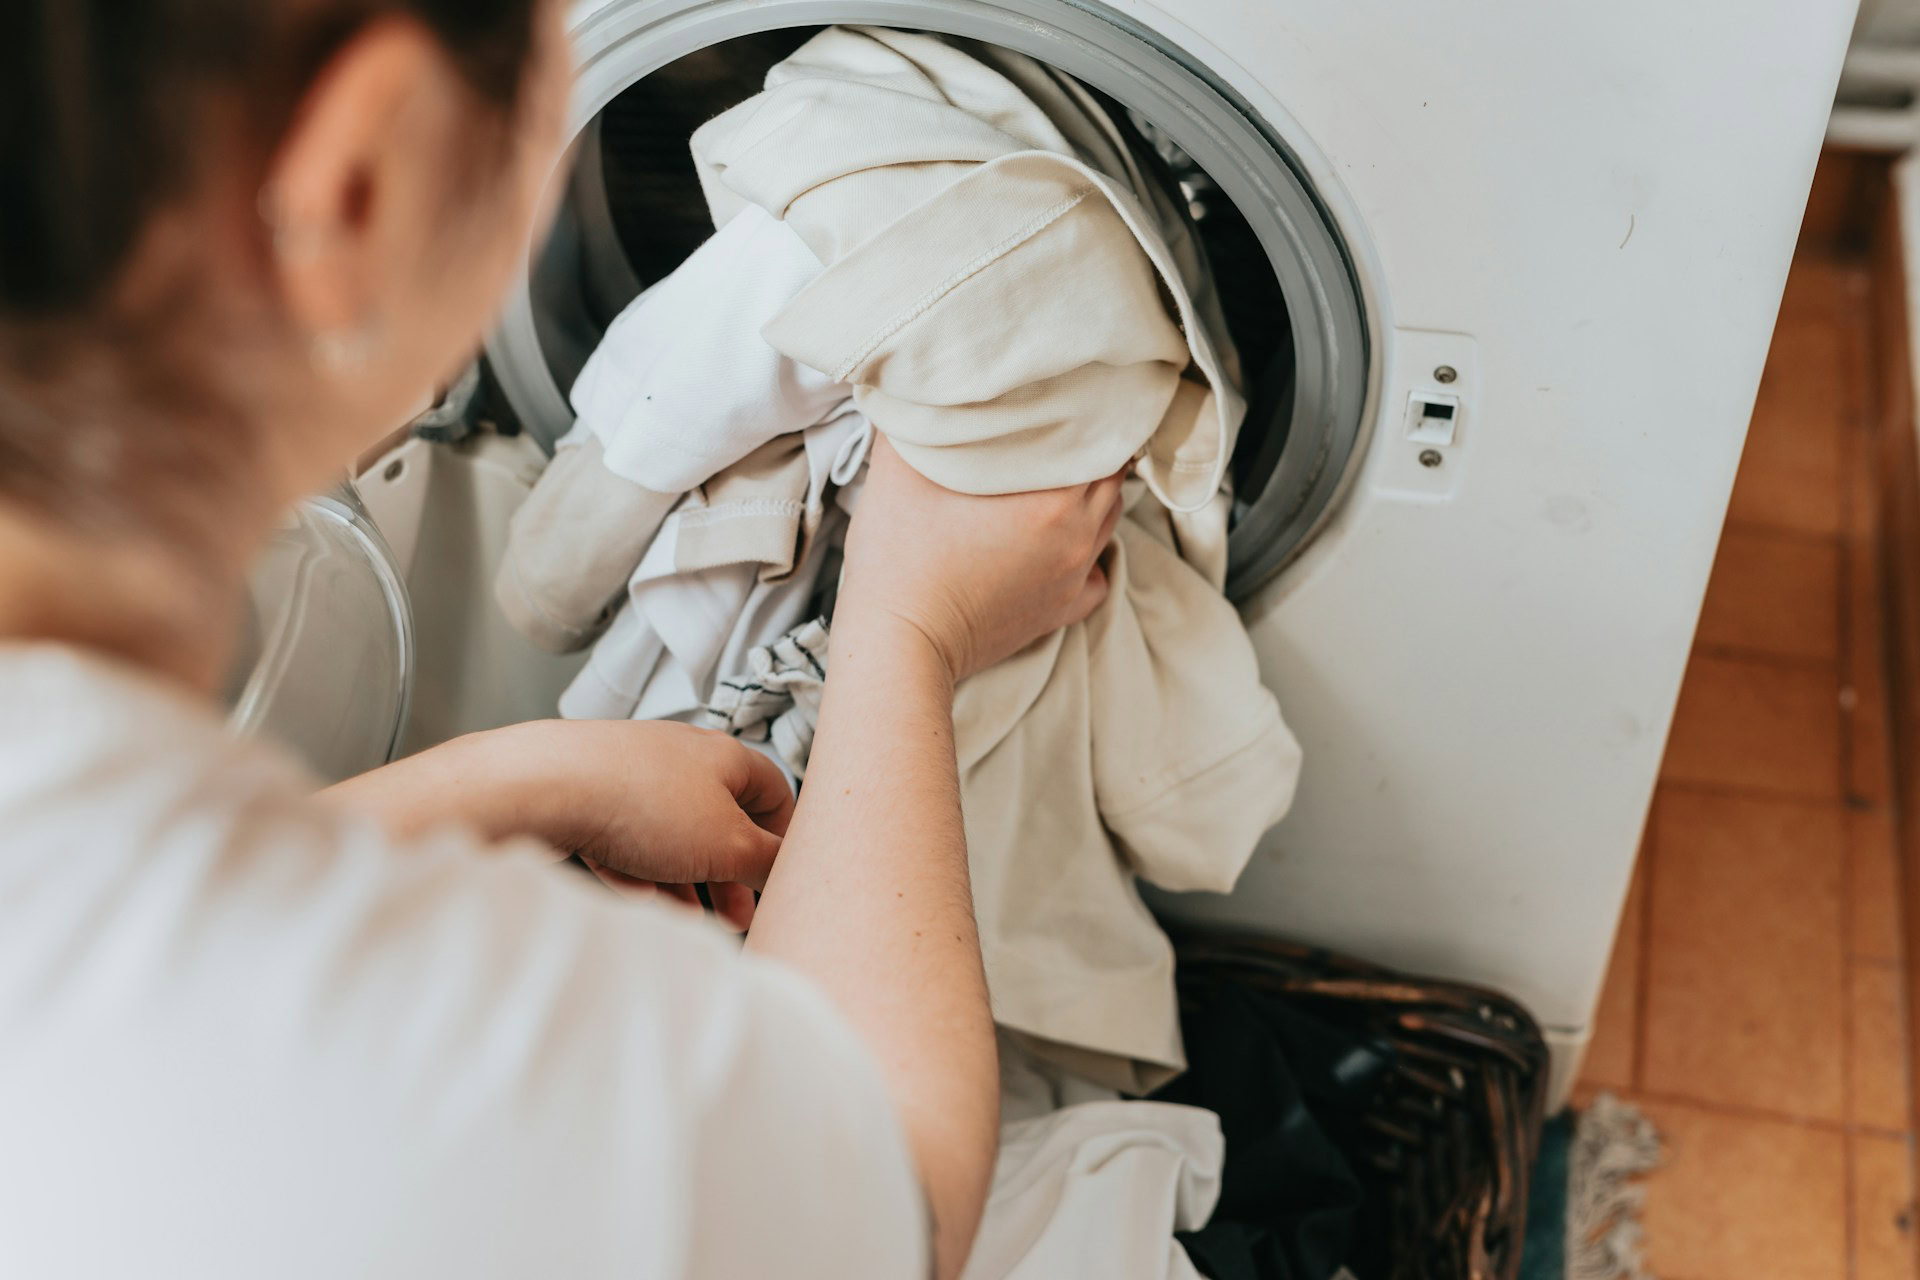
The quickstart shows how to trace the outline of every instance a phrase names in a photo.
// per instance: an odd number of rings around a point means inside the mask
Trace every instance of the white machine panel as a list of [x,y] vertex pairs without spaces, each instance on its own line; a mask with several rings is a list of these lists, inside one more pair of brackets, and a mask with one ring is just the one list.
[[[1177,23],[1154,5],[1124,6],[1209,63],[1290,137],[1356,253],[1380,360],[1372,440],[1348,499],[1316,541],[1247,611],[1266,670],[1307,750],[1300,799],[1229,900],[1180,900],[1180,913],[1242,924],[1508,990],[1574,1045],[1590,1020],[1690,644],[1852,18],[1850,0],[1572,6],[1516,0],[1452,6],[1187,0]],[[1441,391],[1462,397],[1451,444],[1409,439],[1411,398]],[[1433,379],[1441,363],[1461,374],[1451,385]]]

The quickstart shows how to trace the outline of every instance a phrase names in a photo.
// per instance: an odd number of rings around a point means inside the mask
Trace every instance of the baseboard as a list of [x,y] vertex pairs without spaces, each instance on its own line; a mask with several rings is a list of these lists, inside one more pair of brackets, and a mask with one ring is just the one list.
[[[1908,1044],[1920,1043],[1920,883],[1920,443],[1916,440],[1914,331],[1910,320],[1920,267],[1920,163],[1912,154],[1893,162],[1881,187],[1867,251],[1874,311],[1870,435],[1872,453],[1876,573],[1884,623],[1881,639],[1886,671],[1892,763],[1893,796],[1905,938]],[[1916,1116],[1920,1114],[1920,1073],[1909,1072]]]

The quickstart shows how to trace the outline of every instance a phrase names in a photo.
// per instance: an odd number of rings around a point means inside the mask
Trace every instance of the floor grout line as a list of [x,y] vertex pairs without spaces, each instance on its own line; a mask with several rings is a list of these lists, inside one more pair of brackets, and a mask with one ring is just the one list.
[[1738,662],[1754,666],[1772,666],[1791,670],[1834,674],[1837,688],[1844,684],[1844,669],[1841,657],[1827,658],[1792,655],[1732,645],[1701,642],[1693,650],[1693,657],[1705,656],[1722,661]]
[[1812,808],[1828,808],[1843,812],[1876,812],[1884,804],[1859,797],[1850,797],[1844,793],[1833,795],[1822,795],[1727,783],[1716,783],[1663,775],[1658,780],[1658,787],[1704,797],[1774,802]]
[[1723,544],[1728,533],[1838,548],[1847,540],[1847,532],[1843,529],[1827,532],[1793,526],[1777,524],[1748,517],[1729,516],[1723,524],[1722,539]]
[[1589,1091],[1612,1093],[1627,1101],[1677,1109],[1685,1109],[1722,1118],[1809,1129],[1837,1136],[1859,1136],[1887,1139],[1911,1140],[1914,1131],[1877,1125],[1797,1115],[1757,1107],[1638,1087],[1627,1090],[1593,1087]]
[[1824,530],[1776,524],[1745,517],[1729,516],[1722,526],[1722,542],[1728,533],[1769,537],[1806,544],[1833,546],[1843,543],[1848,533],[1844,528]]

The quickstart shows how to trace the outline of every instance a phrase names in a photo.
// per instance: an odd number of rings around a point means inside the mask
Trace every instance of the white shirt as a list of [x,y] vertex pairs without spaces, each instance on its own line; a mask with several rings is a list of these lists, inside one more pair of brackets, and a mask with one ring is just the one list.
[[899,1125],[873,1062],[820,992],[795,975],[748,957],[695,918],[609,899],[523,848],[487,849],[453,831],[402,848],[370,824],[334,816],[306,798],[312,782],[270,748],[231,741],[205,707],[137,674],[59,647],[0,646],[0,1276],[338,1276],[923,1277],[927,1270],[925,1211]]

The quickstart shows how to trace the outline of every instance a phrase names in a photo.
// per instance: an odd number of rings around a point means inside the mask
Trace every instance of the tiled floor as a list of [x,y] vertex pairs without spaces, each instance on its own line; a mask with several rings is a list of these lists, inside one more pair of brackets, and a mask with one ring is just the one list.
[[1756,412],[1580,1092],[1607,1088],[1641,1104],[1664,1134],[1667,1162],[1649,1181],[1645,1218],[1650,1266],[1661,1280],[1917,1280],[1896,852],[1890,813],[1888,743],[1867,467],[1868,312],[1864,268],[1808,254],[1796,262]]

